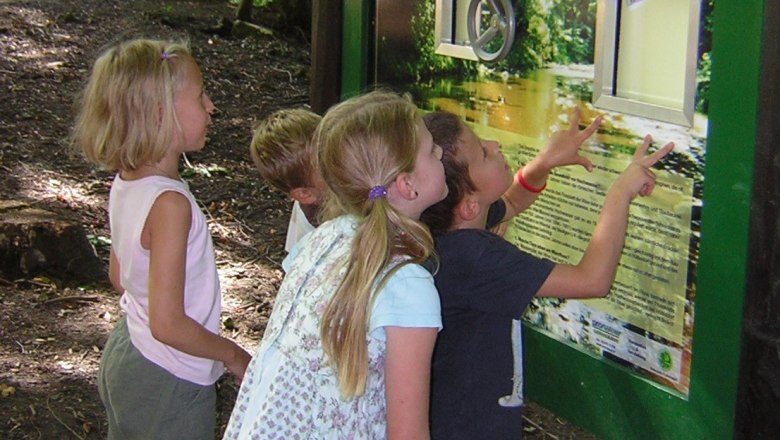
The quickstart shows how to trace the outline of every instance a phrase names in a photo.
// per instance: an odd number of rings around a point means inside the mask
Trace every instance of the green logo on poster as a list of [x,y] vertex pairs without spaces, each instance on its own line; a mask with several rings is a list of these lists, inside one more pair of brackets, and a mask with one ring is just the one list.
[[662,369],[666,370],[670,370],[672,368],[673,360],[671,354],[666,349],[659,354],[658,359],[659,365]]

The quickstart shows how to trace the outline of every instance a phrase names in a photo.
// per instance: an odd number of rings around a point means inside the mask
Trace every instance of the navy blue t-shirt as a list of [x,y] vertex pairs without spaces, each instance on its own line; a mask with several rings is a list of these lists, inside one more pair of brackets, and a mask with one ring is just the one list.
[[[462,229],[448,232],[435,238],[435,246],[440,259],[439,269],[434,278],[441,299],[443,329],[438,336],[433,357],[431,404],[431,432],[433,439],[445,440],[502,439],[516,440],[522,438],[522,407],[504,407],[499,404],[499,399],[512,393],[513,380],[512,319],[519,319],[530,301],[544,282],[554,266],[553,262],[535,257],[520,250],[500,237],[486,230]],[[488,229],[497,223],[506,212],[503,200],[492,204],[488,222]]]

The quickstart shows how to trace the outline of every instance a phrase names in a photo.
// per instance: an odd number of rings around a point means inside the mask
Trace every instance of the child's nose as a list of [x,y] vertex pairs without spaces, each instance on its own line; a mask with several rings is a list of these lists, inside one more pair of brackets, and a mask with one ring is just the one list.
[[493,152],[497,152],[500,151],[501,146],[499,142],[494,140],[486,140],[485,143],[485,147],[489,150]]

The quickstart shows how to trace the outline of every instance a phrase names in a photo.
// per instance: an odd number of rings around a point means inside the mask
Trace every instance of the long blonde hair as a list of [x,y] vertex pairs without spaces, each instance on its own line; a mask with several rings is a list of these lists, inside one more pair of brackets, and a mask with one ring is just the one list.
[[376,185],[389,186],[400,173],[413,171],[419,144],[416,125],[420,120],[416,108],[409,100],[389,92],[373,92],[347,100],[330,109],[315,133],[320,169],[331,192],[325,208],[325,218],[341,214],[351,214],[359,219],[345,276],[323,314],[320,329],[323,348],[336,372],[341,393],[345,397],[360,395],[364,392],[368,374],[367,330],[371,307],[376,294],[390,276],[403,265],[411,262],[420,263],[427,259],[433,248],[432,236],[423,224],[400,213],[385,198],[369,199],[369,191]]
[[88,160],[110,170],[132,170],[147,162],[156,163],[162,158],[170,146],[175,130],[181,130],[174,108],[174,94],[183,76],[185,59],[192,60],[187,42],[171,42],[143,39],[137,39],[120,43],[106,49],[95,61],[88,81],[77,102],[79,111],[72,135],[72,147],[81,150]]

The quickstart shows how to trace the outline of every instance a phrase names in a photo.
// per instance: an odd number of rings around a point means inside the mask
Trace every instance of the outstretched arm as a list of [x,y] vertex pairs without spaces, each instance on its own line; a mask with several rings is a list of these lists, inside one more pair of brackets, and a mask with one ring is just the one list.
[[647,197],[653,192],[655,177],[650,168],[670,151],[674,145],[669,143],[649,156],[645,154],[652,140],[648,134],[641,146],[636,151],[630,165],[620,174],[607,193],[600,216],[589,243],[579,263],[575,266],[559,264],[553,270],[537,293],[538,296],[550,296],[566,298],[589,298],[606,296],[613,282],[624,243],[627,227],[630,202],[638,195]]
[[439,330],[432,328],[385,327],[387,339],[385,363],[385,376],[387,415],[387,438],[391,440],[398,439],[417,439],[424,440],[430,438],[428,418],[431,362],[434,344]]
[[[549,173],[554,167],[573,165],[581,165],[590,172],[593,167],[592,163],[585,157],[581,155],[579,150],[582,144],[595,132],[602,122],[602,116],[598,117],[583,130],[579,130],[579,126],[581,117],[579,108],[575,107],[572,111],[570,123],[568,129],[555,132],[541,151],[526,165],[519,172],[522,176],[522,183],[517,173],[513,183],[503,196],[507,207],[504,219],[505,221],[531,206],[546,184]],[[532,191],[528,188],[537,189],[539,191]]]

